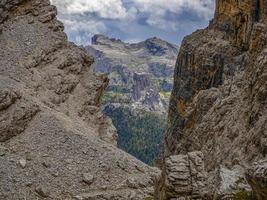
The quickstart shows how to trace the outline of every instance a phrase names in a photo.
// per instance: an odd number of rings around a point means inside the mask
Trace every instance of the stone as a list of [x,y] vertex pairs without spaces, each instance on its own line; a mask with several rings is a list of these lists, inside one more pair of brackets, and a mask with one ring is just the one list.
[[19,160],[19,163],[22,168],[25,168],[27,163],[26,159],[23,158]]
[[42,163],[44,167],[49,168],[51,167],[51,163],[47,161],[45,161]]
[[82,176],[83,179],[82,179],[84,183],[87,183],[85,184],[91,185],[94,181],[94,176],[88,173],[84,173]]
[[31,182],[26,182],[26,184],[24,184],[28,187],[31,187],[33,183]]
[[30,24],[34,23],[34,18],[30,17],[28,20],[28,24]]
[[57,177],[59,176],[59,172],[57,171],[53,171],[52,174],[52,176]]
[[35,192],[42,197],[45,198],[49,197],[49,192],[45,187],[39,186],[37,188],[36,186]]
[[204,197],[207,191],[207,173],[204,167],[203,154],[200,152],[191,152],[186,155],[174,155],[169,157],[165,159],[165,169],[161,177],[157,182],[158,188],[155,189],[155,196],[158,200],[162,200],[176,198],[178,197],[187,199],[191,198],[192,194],[201,198],[205,198]]

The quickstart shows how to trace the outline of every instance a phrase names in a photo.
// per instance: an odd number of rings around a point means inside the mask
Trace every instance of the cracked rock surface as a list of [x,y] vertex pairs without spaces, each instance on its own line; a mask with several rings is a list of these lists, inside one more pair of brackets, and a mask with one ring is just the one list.
[[[67,41],[67,37],[63,31],[64,27],[56,18],[57,11],[55,7],[50,5],[49,0],[5,0],[0,2],[0,155],[0,199],[6,200],[29,199],[101,199],[141,199],[152,196],[154,179],[158,176],[158,170],[144,164],[116,147],[116,132],[111,120],[102,114],[99,107],[102,93],[108,83],[108,79],[104,76],[94,74],[90,69],[93,60],[83,48],[78,47]],[[130,179],[132,184],[127,184]]]
[[250,187],[245,175],[246,169],[254,163],[266,157],[267,115],[267,11],[266,1],[260,0],[217,0],[215,16],[206,29],[197,31],[183,40],[177,60],[174,78],[174,86],[169,107],[168,128],[166,132],[163,161],[163,178],[167,173],[167,159],[175,155],[185,155],[189,152],[199,151],[203,153],[204,166],[208,174],[208,193],[211,198],[217,197],[221,199],[228,198],[232,199],[249,197],[252,188],[256,194],[260,191],[267,191],[266,187],[257,190],[259,183],[255,183]]

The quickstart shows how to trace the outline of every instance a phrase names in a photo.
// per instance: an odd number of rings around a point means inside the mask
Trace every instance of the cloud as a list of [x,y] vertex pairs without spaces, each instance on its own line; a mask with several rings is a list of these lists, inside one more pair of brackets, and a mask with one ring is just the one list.
[[53,4],[58,7],[59,14],[59,18],[65,25],[67,33],[71,41],[81,44],[88,43],[92,35],[100,33],[130,41],[136,41],[136,38],[142,38],[150,36],[162,36],[173,38],[175,34],[180,37],[181,33],[184,34],[189,33],[194,28],[198,28],[206,24],[213,14],[214,10],[214,0],[51,0]]
[[85,15],[88,13],[97,15],[98,16],[102,18],[113,19],[124,19],[128,18],[129,14],[123,4],[122,0],[52,0],[52,3],[59,6],[60,11],[61,11],[70,15],[80,14]]
[[181,15],[185,12],[190,12],[200,18],[204,18],[202,19],[207,20],[213,15],[214,5],[214,0],[167,0],[169,1],[163,0],[132,0],[134,3],[136,7],[141,13],[145,13],[147,16],[147,23],[152,26],[158,26],[163,28],[167,28],[168,27],[174,29],[176,29],[180,22],[176,21],[176,25],[175,26],[175,21],[171,21],[167,19],[167,14],[172,14],[177,16]]
[[64,19],[65,30],[68,34],[69,40],[74,42],[80,45],[83,44],[89,44],[90,42],[90,38],[95,34],[105,33],[107,30],[107,28],[104,22],[95,20],[93,19],[87,20],[81,17],[77,17],[73,19]]

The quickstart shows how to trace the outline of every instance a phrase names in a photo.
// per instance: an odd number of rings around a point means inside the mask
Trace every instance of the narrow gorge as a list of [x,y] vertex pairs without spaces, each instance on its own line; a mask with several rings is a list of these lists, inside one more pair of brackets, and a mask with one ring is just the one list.
[[[152,38],[136,44],[129,44],[100,35],[95,35],[91,46],[83,47],[68,41],[63,23],[57,20],[57,8],[50,4],[50,0],[0,0],[0,200],[34,200],[38,199],[57,200],[197,200],[267,200],[267,2],[263,0],[216,0],[216,8],[214,18],[205,29],[196,31],[191,35],[185,37],[178,52],[178,47],[157,38]],[[136,108],[150,112],[165,113],[168,108],[168,118],[165,123],[153,119],[154,125],[150,128],[161,129],[166,122],[166,128],[162,148],[153,146],[158,155],[161,150],[156,167],[151,167],[129,154],[118,148],[118,133],[112,122],[114,109],[121,108]],[[146,146],[150,143],[149,133],[139,141],[146,140]],[[130,68],[117,63],[122,59]],[[151,157],[142,160],[151,164]],[[174,64],[177,54],[178,58],[174,69]],[[132,127],[139,128],[139,122]],[[116,125],[123,121],[120,117]],[[100,75],[95,72],[109,73]],[[158,144],[154,138],[151,142]],[[174,72],[174,80],[170,77]]]

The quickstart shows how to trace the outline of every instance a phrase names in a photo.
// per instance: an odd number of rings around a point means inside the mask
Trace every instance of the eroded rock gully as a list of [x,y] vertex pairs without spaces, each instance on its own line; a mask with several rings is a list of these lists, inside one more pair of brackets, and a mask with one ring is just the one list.
[[[197,31],[183,40],[176,66],[174,86],[170,103],[168,129],[166,134],[163,161],[162,166],[163,172],[158,184],[157,199],[249,199],[255,198],[260,199],[267,199],[266,192],[266,161],[259,161],[266,157],[267,116],[267,50],[266,46],[267,38],[267,2],[262,0],[217,0],[215,16],[207,29]],[[191,183],[171,181],[176,171],[180,169],[180,164],[172,163],[172,174],[169,169],[169,161],[176,155],[180,156],[197,151],[203,152],[203,162],[208,178],[202,180],[206,189],[201,191],[195,189]],[[177,192],[181,185],[186,186],[187,190],[182,194]],[[178,172],[183,175],[187,174],[188,166]],[[199,173],[203,174],[202,168]]]
[[112,124],[111,120],[102,114],[99,107],[101,96],[109,81],[106,77],[93,74],[90,69],[93,60],[84,49],[69,43],[63,29],[63,24],[56,19],[57,9],[46,0],[0,0],[0,7],[0,158],[0,200],[30,199],[142,199],[153,196],[153,181],[158,174],[158,170],[147,166],[116,147],[116,131]]

